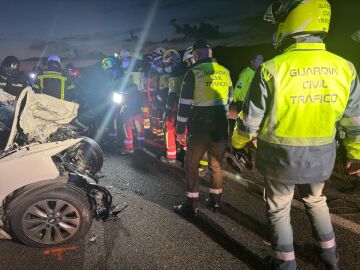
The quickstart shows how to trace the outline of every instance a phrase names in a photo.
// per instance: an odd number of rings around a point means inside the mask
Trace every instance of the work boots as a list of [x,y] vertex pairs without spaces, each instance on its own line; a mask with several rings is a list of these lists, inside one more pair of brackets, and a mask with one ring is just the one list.
[[163,156],[160,157],[160,160],[164,163],[172,165],[175,165],[176,163],[176,159],[171,159],[163,155]]
[[193,217],[197,216],[198,213],[197,198],[187,198],[185,202],[179,205],[175,205],[173,208],[175,213],[185,217]]
[[325,264],[325,269],[328,270],[340,270],[340,268],[338,263],[334,264]]
[[120,155],[124,155],[133,154],[134,152],[134,150],[132,149],[124,149],[126,148],[120,150]]
[[209,197],[210,198],[206,199],[206,204],[209,209],[213,212],[218,212],[220,206],[221,194],[222,196],[221,192],[220,194],[209,193]]

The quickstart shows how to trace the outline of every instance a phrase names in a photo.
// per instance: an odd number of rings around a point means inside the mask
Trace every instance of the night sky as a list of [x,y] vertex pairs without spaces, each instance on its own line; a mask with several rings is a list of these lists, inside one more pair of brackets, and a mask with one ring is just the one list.
[[[162,46],[169,48],[182,49],[198,38],[207,38],[215,45],[227,46],[231,47],[273,42],[271,37],[276,28],[262,20],[263,15],[271,0],[96,0],[1,0],[0,33],[0,59],[7,55],[15,55],[22,59],[33,57],[45,56],[55,53],[65,58],[82,59],[97,58],[100,52],[110,54],[123,48],[133,49],[137,47],[145,53],[157,47]],[[350,33],[360,28],[360,0],[332,0],[333,8],[333,18],[331,30],[335,30],[330,37],[334,42],[338,37],[340,43],[351,43]]]
[[[142,41],[144,51],[161,45],[181,49],[196,38],[209,36],[217,44],[230,46],[270,42],[272,34],[272,27],[262,22],[262,15],[271,1],[267,0],[224,0],[218,1],[202,0],[61,0],[1,0],[0,33],[0,58],[10,54],[16,55],[23,59],[29,57],[58,53],[66,57],[93,57],[99,50],[109,53],[124,47],[132,48]],[[264,28],[254,28],[255,24],[264,26]],[[190,23],[189,27],[183,26]]]

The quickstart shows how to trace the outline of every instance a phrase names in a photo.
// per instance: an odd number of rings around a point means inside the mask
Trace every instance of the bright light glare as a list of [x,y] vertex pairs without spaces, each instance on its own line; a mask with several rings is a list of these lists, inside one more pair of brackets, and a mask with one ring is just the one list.
[[34,73],[30,73],[29,75],[31,79],[35,79],[36,78],[36,74]]
[[113,94],[113,102],[114,102],[118,104],[122,103],[123,99],[123,96],[122,95],[115,92]]

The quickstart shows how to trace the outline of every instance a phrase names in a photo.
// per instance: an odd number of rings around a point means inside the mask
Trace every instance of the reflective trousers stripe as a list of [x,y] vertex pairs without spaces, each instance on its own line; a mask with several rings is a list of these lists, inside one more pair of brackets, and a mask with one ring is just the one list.
[[177,121],[184,123],[187,123],[188,119],[188,117],[185,117],[177,116]]
[[221,189],[217,189],[209,188],[209,193],[219,195],[217,194],[222,194],[223,190]]
[[208,166],[208,162],[203,160],[201,160],[200,163],[200,165],[207,166]]
[[187,192],[186,195],[188,198],[199,198],[199,192]]
[[335,238],[330,239],[332,240],[326,241],[320,241],[318,242],[321,248],[324,249],[328,249],[332,248],[336,246]]
[[179,101],[180,104],[188,105],[192,105],[193,101],[193,99],[188,99],[180,98]]
[[294,251],[290,252],[280,252],[276,251],[275,253],[275,257],[280,260],[285,261],[291,261],[295,260],[295,255]]

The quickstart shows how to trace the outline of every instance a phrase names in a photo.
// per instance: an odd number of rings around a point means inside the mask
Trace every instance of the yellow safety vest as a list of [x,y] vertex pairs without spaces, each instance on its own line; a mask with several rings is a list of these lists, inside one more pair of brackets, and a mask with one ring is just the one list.
[[[325,44],[319,43],[310,44],[304,43],[299,43],[288,48],[289,53],[285,53],[263,64],[262,71],[266,82],[274,80],[273,87],[269,87],[274,102],[264,119],[264,123],[260,129],[258,137],[267,142],[297,146],[314,146],[328,144],[333,141],[336,131],[335,123],[341,119],[348,102],[352,82],[356,75],[352,64],[340,57],[325,50]],[[296,57],[297,51],[303,55],[302,47],[308,49],[306,57]]]
[[342,58],[325,50],[325,44],[320,43],[296,43],[286,49],[284,53],[264,63],[261,67],[261,72],[252,86],[251,93],[245,100],[243,121],[238,120],[236,130],[233,137],[232,145],[237,148],[242,148],[258,130],[258,149],[256,157],[256,166],[262,174],[274,180],[297,184],[307,183],[327,180],[331,175],[335,158],[335,136],[337,123],[344,127],[346,134],[344,142],[349,159],[360,160],[360,84],[353,64]]
[[195,66],[191,69],[194,74],[195,80],[195,88],[193,100],[193,106],[208,106],[227,105],[229,97],[229,90],[232,86],[232,84],[229,71],[224,67],[215,62],[210,62],[208,63],[203,63]]
[[161,74],[159,80],[159,89],[161,90],[169,87],[169,79],[170,75],[168,74]]
[[169,79],[169,95],[170,93],[174,93],[178,96],[180,96],[181,88],[182,84],[183,76],[170,76]]
[[249,67],[247,67],[243,70],[242,70],[240,74],[234,90],[234,100],[235,102],[240,101],[244,102],[245,97],[253,79],[256,71]]
[[145,76],[144,72],[131,72],[131,79],[134,84],[137,85],[138,89],[138,90],[142,91],[146,89]]

